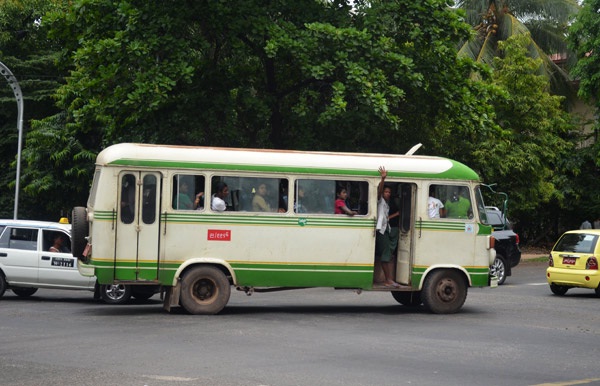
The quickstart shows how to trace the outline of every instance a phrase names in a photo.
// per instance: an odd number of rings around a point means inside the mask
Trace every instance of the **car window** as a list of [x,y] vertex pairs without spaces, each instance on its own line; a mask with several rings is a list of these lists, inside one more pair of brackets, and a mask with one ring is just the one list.
[[2,233],[0,240],[0,247],[5,248],[24,250],[37,250],[38,229],[26,228],[15,228],[7,227],[6,231]]
[[597,242],[598,236],[596,235],[580,233],[568,233],[563,235],[554,248],[554,251],[566,252],[585,253],[593,253]]
[[[65,232],[58,230],[53,230],[43,229],[43,251],[51,251],[56,252],[56,249],[50,249],[53,245],[61,253],[71,253],[71,241],[69,235]],[[60,241],[57,244],[57,237],[62,236]]]

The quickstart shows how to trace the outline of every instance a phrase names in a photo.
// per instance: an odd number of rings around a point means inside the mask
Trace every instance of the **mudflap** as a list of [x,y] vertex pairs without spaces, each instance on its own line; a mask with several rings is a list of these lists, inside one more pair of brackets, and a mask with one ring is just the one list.
[[176,286],[167,288],[163,301],[163,309],[170,313],[172,307],[179,307],[180,292],[181,288],[179,282]]

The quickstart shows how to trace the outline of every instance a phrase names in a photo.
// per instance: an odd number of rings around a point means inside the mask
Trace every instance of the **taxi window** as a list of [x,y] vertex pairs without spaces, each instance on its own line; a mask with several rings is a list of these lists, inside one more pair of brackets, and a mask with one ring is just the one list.
[[38,229],[24,228],[8,228],[6,232],[3,233],[0,242],[0,247],[7,248],[23,250],[37,250]]
[[555,247],[553,251],[566,252],[585,253],[590,254],[594,251],[598,237],[597,235],[578,233],[567,233],[561,238]]

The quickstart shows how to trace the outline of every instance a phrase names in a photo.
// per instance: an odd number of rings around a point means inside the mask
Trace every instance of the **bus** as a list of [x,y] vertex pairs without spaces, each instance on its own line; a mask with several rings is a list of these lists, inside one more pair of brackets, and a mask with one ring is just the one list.
[[[469,287],[496,287],[498,278],[489,273],[495,254],[492,226],[486,225],[485,208],[478,175],[464,164],[442,157],[402,155],[203,147],[122,143],[107,147],[98,154],[87,207],[74,207],[72,214],[72,252],[79,260],[82,274],[94,274],[100,284],[160,286],[165,310],[182,307],[191,314],[217,314],[227,305],[233,288],[248,294],[293,289],[324,287],[353,290],[359,293],[370,291],[389,291],[396,302],[409,307],[423,306],[432,313],[456,313],[464,305]],[[393,274],[398,285],[393,287],[378,285],[380,270],[375,255],[379,170],[382,165],[387,171],[386,185],[392,190],[391,200],[399,209],[400,215],[396,228],[398,242],[393,258]],[[449,208],[459,198],[468,202],[468,211],[430,218],[428,208],[430,192]],[[347,190],[346,204],[356,215],[334,214],[335,195],[339,186]],[[228,192],[223,198],[225,211],[210,208],[218,189],[226,185]]]

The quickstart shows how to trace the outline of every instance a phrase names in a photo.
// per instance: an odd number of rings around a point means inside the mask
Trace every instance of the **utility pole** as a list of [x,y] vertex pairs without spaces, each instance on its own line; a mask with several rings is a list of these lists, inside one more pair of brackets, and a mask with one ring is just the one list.
[[19,189],[20,175],[20,167],[22,144],[23,118],[23,109],[24,109],[22,93],[19,84],[17,80],[10,70],[0,61],[0,72],[6,79],[13,90],[17,102],[18,112],[17,126],[18,134],[17,168],[16,171],[15,199],[14,206],[14,219],[16,220],[18,216]]

